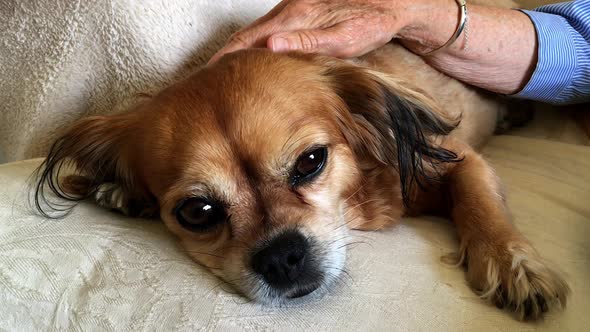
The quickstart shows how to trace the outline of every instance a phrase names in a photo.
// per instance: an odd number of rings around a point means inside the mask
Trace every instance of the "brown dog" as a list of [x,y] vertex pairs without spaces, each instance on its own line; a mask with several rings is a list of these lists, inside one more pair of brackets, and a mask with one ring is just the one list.
[[[246,50],[227,55],[217,63],[172,86],[130,112],[118,115],[86,118],[76,123],[52,148],[41,169],[35,198],[39,210],[60,209],[43,195],[47,187],[60,198],[72,201],[93,198],[101,205],[132,215],[158,215],[179,239],[192,258],[251,298],[276,304],[328,287],[338,279],[344,265],[347,228],[376,230],[396,223],[404,215],[433,214],[452,217],[462,242],[455,263],[465,263],[469,283],[483,298],[516,311],[520,317],[539,318],[552,304],[565,305],[569,289],[559,274],[540,258],[529,242],[513,227],[497,175],[475,150],[491,135],[505,106],[499,98],[485,95],[438,72],[398,45],[390,44],[352,63],[327,57],[294,53],[277,55],[265,50]],[[62,178],[59,171],[71,162],[78,174]]]

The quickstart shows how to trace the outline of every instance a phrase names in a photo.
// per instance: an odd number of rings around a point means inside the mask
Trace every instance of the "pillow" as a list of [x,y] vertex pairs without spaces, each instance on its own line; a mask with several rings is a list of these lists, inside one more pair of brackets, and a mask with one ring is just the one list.
[[377,232],[352,232],[351,244],[344,278],[331,292],[280,307],[270,307],[251,303],[190,259],[160,221],[127,218],[82,202],[65,219],[51,220],[34,215],[27,205],[27,179],[41,160],[30,160],[0,166],[0,301],[0,326],[7,330],[219,330],[434,330],[438,331],[479,330],[515,330],[539,328],[563,331],[580,331],[590,326],[590,288],[587,283],[590,272],[590,148],[559,143],[505,136],[495,137],[485,149],[483,154],[491,159],[508,189],[508,200],[519,228],[544,256],[563,270],[573,292],[567,310],[550,312],[545,320],[537,323],[518,322],[509,313],[483,301],[468,288],[462,268],[447,266],[440,261],[440,256],[457,250],[458,241],[451,223],[442,219],[427,217],[406,219],[397,227]]

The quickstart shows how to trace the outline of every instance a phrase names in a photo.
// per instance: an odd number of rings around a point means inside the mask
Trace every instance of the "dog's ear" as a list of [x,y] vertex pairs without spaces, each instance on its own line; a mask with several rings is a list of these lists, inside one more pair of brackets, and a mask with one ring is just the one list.
[[[137,123],[136,118],[132,113],[118,115],[89,117],[79,120],[60,137],[52,146],[47,157],[37,170],[35,180],[34,203],[38,211],[47,217],[60,217],[70,211],[74,202],[90,198],[95,200],[100,205],[130,215],[147,215],[146,211],[154,212],[154,202],[144,189],[139,186],[131,170],[132,143],[133,133]],[[57,197],[58,201],[45,195],[48,189]]]
[[379,163],[395,167],[399,173],[403,199],[406,206],[410,205],[410,190],[414,184],[424,189],[425,183],[436,179],[436,169],[441,163],[456,162],[460,160],[456,154],[435,144],[434,138],[449,134],[458,124],[458,119],[445,118],[433,100],[417,89],[388,75],[339,61],[327,60],[323,74],[327,78],[332,89],[341,100],[341,105],[336,106],[338,119],[342,131],[358,158],[365,160],[369,159]]

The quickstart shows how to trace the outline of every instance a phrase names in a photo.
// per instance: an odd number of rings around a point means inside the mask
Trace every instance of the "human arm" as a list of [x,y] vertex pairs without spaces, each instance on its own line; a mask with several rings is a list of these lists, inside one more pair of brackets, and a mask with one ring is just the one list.
[[[442,72],[473,85],[497,92],[512,95],[516,97],[558,104],[569,104],[590,101],[590,0],[578,0],[544,6],[532,11],[519,11],[470,6],[470,24],[468,32],[468,47],[464,43],[459,43],[431,57],[426,57],[427,61]],[[425,27],[418,36],[406,36],[403,43],[420,53],[422,41],[429,41],[429,36],[436,36]]]
[[[589,72],[590,47],[587,42],[590,38],[590,0],[581,0],[554,6],[546,10],[563,16],[474,5],[468,4],[468,21],[466,31],[452,46],[423,58],[437,69],[466,83],[499,93],[556,103],[569,103],[587,100],[590,93]],[[456,0],[418,0],[380,1],[370,0],[342,1],[336,0],[326,1],[288,0],[282,2],[268,14],[234,36],[228,45],[213,57],[213,61],[222,54],[246,47],[267,47],[275,51],[297,50],[346,57],[358,56],[379,47],[395,37],[416,54],[423,54],[445,43],[456,29],[459,15]],[[568,17],[569,7],[576,7],[575,13]]]

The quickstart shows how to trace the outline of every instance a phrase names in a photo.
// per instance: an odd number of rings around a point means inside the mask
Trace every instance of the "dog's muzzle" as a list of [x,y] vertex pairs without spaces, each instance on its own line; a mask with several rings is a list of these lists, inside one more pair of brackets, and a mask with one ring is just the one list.
[[317,260],[315,257],[313,242],[297,230],[289,230],[281,233],[264,242],[262,246],[258,250],[254,252],[251,258],[251,264],[253,271],[257,274],[273,289],[288,298],[296,298],[304,296],[316,290],[321,284],[324,277],[318,266]]

